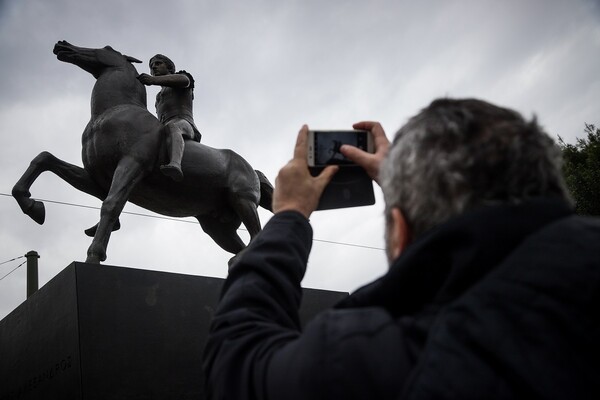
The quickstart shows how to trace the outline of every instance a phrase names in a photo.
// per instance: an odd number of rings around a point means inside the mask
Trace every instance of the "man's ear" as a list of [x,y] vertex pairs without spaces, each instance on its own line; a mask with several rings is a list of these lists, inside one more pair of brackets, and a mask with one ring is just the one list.
[[402,252],[407,247],[410,242],[410,238],[411,236],[409,227],[407,221],[402,212],[399,208],[395,207],[391,211],[391,224],[389,227],[389,236],[388,251],[391,258],[393,260],[399,257]]

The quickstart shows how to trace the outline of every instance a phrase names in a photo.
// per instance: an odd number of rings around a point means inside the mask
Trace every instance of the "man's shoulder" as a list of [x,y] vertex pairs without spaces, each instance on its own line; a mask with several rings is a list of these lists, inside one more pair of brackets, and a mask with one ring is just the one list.
[[[574,390],[582,393],[594,386],[598,388],[596,375],[591,372],[597,360],[594,355],[598,345],[594,333],[598,328],[597,291],[600,280],[597,244],[600,238],[600,219],[571,215],[550,223],[523,240],[495,269],[477,282],[461,297],[440,311],[428,333],[427,340],[420,362],[423,367],[415,373],[406,392],[406,398],[414,398],[426,392],[434,397],[448,392],[450,381],[457,397],[474,398],[485,393],[495,393],[494,398],[508,398],[521,397],[523,388],[535,387],[541,391],[536,397],[557,397]],[[511,374],[498,374],[497,365],[510,367]],[[546,381],[543,376],[561,376],[560,380]],[[471,376],[477,376],[478,386],[473,386]]]
[[188,72],[184,70],[179,70],[181,71],[177,71],[176,74],[181,74],[187,76],[190,81],[190,85],[187,87],[193,89],[194,87],[194,81],[195,83],[193,76]]
[[398,327],[398,322],[382,307],[362,307],[358,308],[353,308],[329,309],[318,316],[323,320],[321,322],[330,326],[330,334],[338,340],[348,336],[371,336],[375,333],[389,326]]
[[569,249],[573,250],[573,247],[577,247],[579,251],[586,250],[596,252],[596,246],[600,238],[600,218],[590,216],[573,215],[560,219],[548,225],[529,238],[524,244],[536,244],[541,243],[547,246],[560,249],[564,252],[570,253]]

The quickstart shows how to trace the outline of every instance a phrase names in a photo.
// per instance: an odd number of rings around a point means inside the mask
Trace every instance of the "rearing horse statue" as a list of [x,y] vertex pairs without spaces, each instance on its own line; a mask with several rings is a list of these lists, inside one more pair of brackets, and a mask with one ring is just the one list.
[[204,231],[223,249],[235,255],[246,246],[236,232],[241,223],[246,227],[252,240],[261,229],[257,209],[258,205],[271,211],[273,187],[262,173],[253,169],[241,156],[228,149],[215,149],[194,141],[187,141],[182,161],[183,181],[175,182],[158,171],[161,154],[162,124],[147,110],[146,87],[136,79],[138,73],[132,63],[141,61],[122,54],[108,46],[97,49],[78,47],[60,40],[52,49],[58,60],[73,64],[92,74],[96,79],[91,98],[91,118],[82,135],[82,154],[83,168],[64,162],[48,152],[42,152],[32,160],[30,166],[13,188],[12,193],[24,213],[41,225],[45,219],[45,209],[42,202],[31,199],[30,188],[38,176],[45,171],[51,171],[77,189],[103,200],[99,223],[85,232],[94,237],[87,253],[86,262],[97,263],[106,260],[106,251],[111,232],[118,228],[118,218],[127,201],[157,213],[173,217],[196,217]]

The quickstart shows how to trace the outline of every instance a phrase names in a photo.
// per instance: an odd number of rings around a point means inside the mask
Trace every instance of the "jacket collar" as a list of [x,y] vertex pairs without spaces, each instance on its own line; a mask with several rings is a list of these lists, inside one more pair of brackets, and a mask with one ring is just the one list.
[[426,305],[441,306],[457,298],[496,266],[526,238],[531,234],[549,223],[572,214],[572,210],[564,201],[548,198],[538,198],[519,205],[506,205],[482,207],[454,218],[430,231],[413,243],[394,261],[386,275],[357,291],[339,304],[338,308],[374,306],[382,306],[395,316],[417,312]]

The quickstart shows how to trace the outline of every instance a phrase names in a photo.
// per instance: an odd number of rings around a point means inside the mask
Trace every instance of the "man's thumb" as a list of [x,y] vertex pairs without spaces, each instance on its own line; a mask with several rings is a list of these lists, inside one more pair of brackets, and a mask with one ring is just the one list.
[[319,183],[323,189],[327,184],[328,184],[339,169],[339,167],[333,165],[326,167],[319,175],[317,179],[318,179]]

